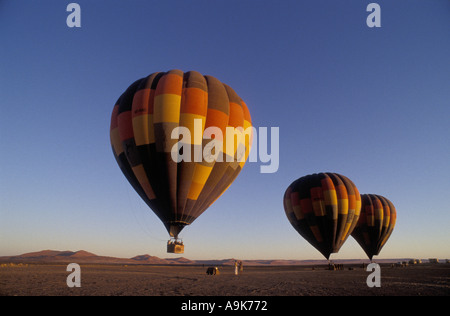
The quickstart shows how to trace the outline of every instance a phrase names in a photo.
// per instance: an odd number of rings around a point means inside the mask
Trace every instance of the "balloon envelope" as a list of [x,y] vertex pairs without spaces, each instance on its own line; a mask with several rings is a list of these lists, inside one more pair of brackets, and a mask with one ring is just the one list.
[[[251,126],[250,114],[246,105],[233,89],[211,76],[204,76],[194,71],[184,73],[178,69],[166,72],[154,73],[133,83],[119,98],[112,112],[110,134],[112,149],[118,165],[129,182],[145,202],[155,213],[164,224],[171,236],[177,238],[180,231],[196,219],[227,189],[237,176],[244,165],[249,153],[251,142],[251,135],[237,140],[234,145],[227,147],[226,127],[246,129]],[[204,152],[210,153],[209,159],[204,159]]]
[[356,187],[351,180],[344,176],[334,173],[320,173],[305,176],[298,179],[291,184],[287,189],[284,196],[284,208],[289,221],[299,234],[324,255],[328,260],[332,252],[337,253],[354,228],[358,220],[360,214],[361,204],[360,195]]
[[373,256],[378,255],[392,233],[396,222],[396,210],[392,202],[383,196],[372,194],[362,194],[361,197],[362,202],[361,211],[361,215],[357,224],[351,236],[357,241],[371,260],[372,260]]

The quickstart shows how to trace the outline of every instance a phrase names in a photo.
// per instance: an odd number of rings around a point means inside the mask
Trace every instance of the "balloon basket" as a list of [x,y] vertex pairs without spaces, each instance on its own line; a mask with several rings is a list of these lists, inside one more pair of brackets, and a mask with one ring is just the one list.
[[169,240],[167,243],[167,253],[171,253],[182,254],[184,253],[184,245],[182,241],[179,241],[175,239],[176,240]]

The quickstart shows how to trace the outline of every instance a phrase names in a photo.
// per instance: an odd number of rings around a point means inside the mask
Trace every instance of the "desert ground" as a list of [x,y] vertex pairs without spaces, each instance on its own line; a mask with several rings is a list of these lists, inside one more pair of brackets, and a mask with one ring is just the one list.
[[177,266],[80,264],[81,272],[80,277],[81,287],[68,288],[66,281],[71,272],[66,271],[67,264],[36,264],[16,265],[3,265],[0,269],[0,295],[7,296],[243,296],[247,297],[256,296],[377,296],[450,296],[450,264],[426,264],[404,267],[381,266],[381,287],[368,288],[366,281],[370,273],[360,266],[346,267],[339,271],[329,271],[326,266],[294,266],[244,267],[244,271],[239,275],[234,275],[234,267],[228,266],[219,267],[220,275],[206,275],[207,266]]

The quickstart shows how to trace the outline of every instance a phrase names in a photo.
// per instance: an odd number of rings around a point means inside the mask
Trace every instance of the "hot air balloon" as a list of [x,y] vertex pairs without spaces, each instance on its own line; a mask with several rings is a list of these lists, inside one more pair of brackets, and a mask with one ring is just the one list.
[[396,222],[396,210],[392,202],[383,196],[371,194],[362,194],[361,197],[362,202],[361,211],[361,215],[355,228],[351,235],[360,245],[368,256],[371,261],[374,255],[378,255],[392,233]]
[[360,214],[361,204],[360,195],[358,190],[351,180],[344,176],[334,173],[320,173],[305,176],[298,179],[291,184],[287,189],[284,196],[284,207],[288,219],[297,232],[329,260],[331,253],[337,253],[355,227]]
[[[110,136],[113,153],[120,168],[129,182],[139,195],[164,224],[171,238],[167,246],[168,252],[183,253],[184,246],[177,237],[185,226],[190,224],[204,212],[234,181],[243,167],[250,151],[251,137],[227,136],[227,128],[247,130],[251,125],[251,118],[247,106],[232,88],[211,76],[204,76],[195,71],[183,72],[179,70],[154,73],[133,83],[119,98],[112,112]],[[233,146],[227,146],[228,142],[237,138]],[[180,133],[187,130],[188,134]]]

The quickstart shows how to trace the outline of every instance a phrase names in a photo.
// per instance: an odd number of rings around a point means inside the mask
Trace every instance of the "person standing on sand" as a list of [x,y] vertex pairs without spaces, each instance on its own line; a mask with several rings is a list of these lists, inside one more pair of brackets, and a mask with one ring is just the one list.
[[234,263],[235,267],[235,275],[238,275],[238,263],[235,259],[235,265]]

